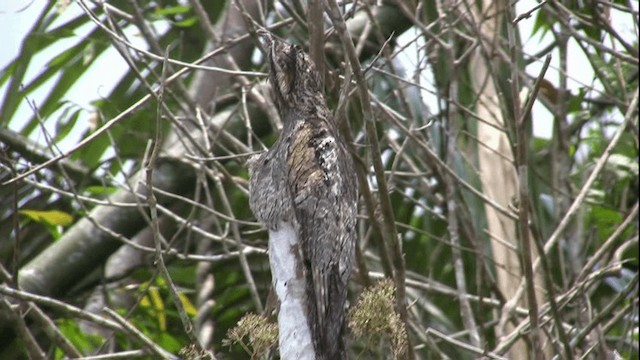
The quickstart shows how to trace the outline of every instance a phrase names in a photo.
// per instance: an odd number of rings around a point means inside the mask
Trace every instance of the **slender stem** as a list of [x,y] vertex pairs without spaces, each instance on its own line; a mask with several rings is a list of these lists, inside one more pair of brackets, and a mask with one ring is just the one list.
[[[468,292],[463,259],[461,249],[458,216],[458,197],[452,176],[445,173],[444,180],[446,187],[448,229],[451,245],[452,258],[460,308],[460,315],[467,331],[472,345],[479,348],[482,342],[471,305],[467,297]],[[456,169],[456,157],[458,157],[458,150],[456,145],[457,137],[457,105],[453,100],[459,98],[459,90],[460,82],[455,58],[456,39],[453,31],[446,31],[446,40],[448,45],[445,49],[449,60],[449,76],[446,107],[447,115],[447,126],[444,138],[446,145],[446,167],[450,169]],[[456,22],[451,15],[451,23]]]
[[[532,250],[529,227],[529,210],[530,206],[528,176],[528,149],[529,143],[526,120],[528,117],[521,115],[521,107],[519,94],[520,90],[519,77],[520,72],[517,56],[519,49],[515,37],[515,27],[508,23],[507,28],[511,61],[511,83],[513,98],[512,102],[513,108],[513,117],[516,123],[515,127],[517,142],[515,147],[516,155],[516,163],[519,181],[518,195],[519,205],[517,228],[520,242],[520,251],[522,258],[522,265],[526,282],[527,300],[531,325],[532,352],[536,359],[543,359],[541,344],[538,316],[538,307],[536,295],[536,286],[534,273],[532,267]],[[538,88],[534,88],[535,93],[530,97],[525,115],[529,112],[536,97],[540,82],[544,77],[550,63],[551,57],[547,56],[544,66],[537,80]],[[507,10],[511,10],[511,6],[507,6]]]
[[151,339],[141,331],[119,314],[115,311],[106,307],[102,310],[112,317],[115,321],[121,325],[124,330],[144,344],[150,351],[161,359],[177,360],[178,358],[157,344]]

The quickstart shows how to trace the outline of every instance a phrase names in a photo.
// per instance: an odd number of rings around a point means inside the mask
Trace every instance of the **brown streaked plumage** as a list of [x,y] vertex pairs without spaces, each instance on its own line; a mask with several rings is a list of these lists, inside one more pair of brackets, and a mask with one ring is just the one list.
[[299,47],[280,40],[267,32],[260,32],[270,69],[269,77],[274,100],[283,123],[283,132],[272,148],[250,161],[250,206],[257,219],[265,224],[269,229],[276,230],[281,222],[293,222],[302,245],[303,264],[306,281],[306,300],[309,313],[309,325],[313,338],[317,359],[345,359],[347,355],[344,338],[345,330],[345,307],[348,283],[353,266],[356,241],[357,187],[353,163],[324,98],[321,80],[312,61]]

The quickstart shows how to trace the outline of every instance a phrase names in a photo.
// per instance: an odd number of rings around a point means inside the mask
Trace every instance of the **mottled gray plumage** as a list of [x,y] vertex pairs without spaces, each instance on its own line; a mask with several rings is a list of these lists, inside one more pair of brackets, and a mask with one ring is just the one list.
[[348,283],[353,265],[356,240],[357,184],[353,163],[331,113],[327,108],[320,78],[312,61],[299,47],[277,39],[267,32],[261,34],[270,69],[269,77],[274,101],[283,122],[283,132],[271,149],[250,161],[250,206],[257,219],[265,224],[269,229],[276,230],[282,221],[294,223],[302,248],[309,321],[317,357],[321,359],[344,359],[347,355],[344,341],[345,327],[345,306]]

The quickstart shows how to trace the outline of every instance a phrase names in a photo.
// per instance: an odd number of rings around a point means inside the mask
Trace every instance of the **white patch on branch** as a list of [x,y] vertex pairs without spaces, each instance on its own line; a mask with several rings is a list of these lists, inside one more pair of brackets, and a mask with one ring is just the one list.
[[302,260],[301,245],[292,224],[287,222],[280,222],[277,230],[269,230],[269,258],[272,276],[272,280],[280,305],[278,316],[280,357],[284,360],[296,359],[315,359],[315,355],[312,338],[307,319],[307,313],[305,303],[305,283]]

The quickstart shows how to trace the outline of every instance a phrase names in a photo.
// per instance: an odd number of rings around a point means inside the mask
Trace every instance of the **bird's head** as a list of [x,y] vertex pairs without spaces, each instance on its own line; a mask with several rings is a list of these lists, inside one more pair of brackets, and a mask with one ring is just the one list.
[[288,43],[277,38],[268,31],[261,30],[257,32],[261,39],[262,46],[265,51],[270,70],[269,77],[274,96],[274,100],[281,111],[285,111],[303,106],[307,99],[314,98],[322,94],[322,83],[319,75],[313,62],[308,55],[304,53],[300,46]]

